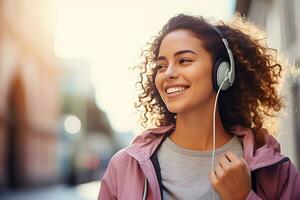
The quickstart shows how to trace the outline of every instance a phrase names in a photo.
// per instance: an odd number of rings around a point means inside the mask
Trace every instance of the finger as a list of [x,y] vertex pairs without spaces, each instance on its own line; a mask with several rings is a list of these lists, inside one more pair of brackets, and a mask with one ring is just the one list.
[[225,154],[229,161],[232,162],[236,162],[240,161],[239,157],[232,152],[231,151],[227,151]]
[[230,165],[230,160],[224,155],[220,157],[219,162],[219,163],[223,169],[225,169],[229,167]]
[[221,164],[217,164],[215,167],[215,173],[217,177],[217,178],[221,179],[224,175],[224,173],[225,173],[223,169],[220,165]]
[[210,172],[210,179],[213,186],[214,186],[218,183],[218,179],[214,171]]

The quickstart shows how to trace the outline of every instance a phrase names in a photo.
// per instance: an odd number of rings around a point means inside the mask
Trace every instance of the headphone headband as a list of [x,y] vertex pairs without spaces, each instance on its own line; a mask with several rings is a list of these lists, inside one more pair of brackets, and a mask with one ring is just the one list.
[[215,30],[215,31],[220,37],[227,51],[228,57],[229,55],[230,63],[230,69],[227,75],[230,85],[230,87],[233,83],[235,78],[235,67],[234,58],[231,50],[229,46],[228,42],[221,31],[216,26],[210,25],[211,28]]

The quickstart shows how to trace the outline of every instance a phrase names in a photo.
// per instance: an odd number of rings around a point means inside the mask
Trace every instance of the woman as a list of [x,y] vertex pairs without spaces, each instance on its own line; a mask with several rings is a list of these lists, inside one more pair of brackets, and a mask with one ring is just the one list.
[[150,45],[149,49],[144,53],[146,60],[140,66],[141,71],[139,84],[143,90],[136,108],[143,108],[144,126],[152,123],[157,127],[148,129],[134,139],[130,146],[116,153],[111,160],[102,181],[98,199],[104,200],[117,199],[221,199],[225,200],[246,199],[300,199],[300,174],[288,158],[280,154],[280,146],[267,130],[266,117],[271,117],[283,107],[282,101],[276,89],[282,73],[282,66],[276,59],[275,53],[262,42],[249,33],[240,30],[252,30],[248,22],[235,21],[232,25],[223,23],[214,26],[201,17],[180,14],[170,19]]

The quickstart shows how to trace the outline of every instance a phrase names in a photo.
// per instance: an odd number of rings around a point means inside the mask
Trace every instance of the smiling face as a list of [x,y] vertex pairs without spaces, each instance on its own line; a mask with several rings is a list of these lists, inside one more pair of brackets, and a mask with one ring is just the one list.
[[199,108],[206,105],[212,98],[215,93],[213,90],[212,79],[212,59],[209,53],[203,48],[200,40],[187,30],[180,29],[171,32],[166,35],[162,41],[160,46],[159,53],[156,60],[156,66],[158,69],[155,79],[155,84],[162,99],[171,113],[181,113],[186,112],[192,109]]

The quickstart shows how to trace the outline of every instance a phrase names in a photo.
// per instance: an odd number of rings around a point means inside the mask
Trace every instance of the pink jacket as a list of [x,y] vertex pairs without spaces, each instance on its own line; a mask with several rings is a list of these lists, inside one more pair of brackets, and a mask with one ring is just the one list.
[[[158,128],[148,129],[134,139],[131,145],[126,148],[121,150],[113,156],[103,177],[99,194],[98,200],[138,200],[143,199],[145,180],[147,179],[148,183],[147,192],[147,200],[161,200],[161,193],[158,180],[155,171],[154,167],[150,159],[151,156],[162,140],[164,133],[174,130],[175,125],[169,125]],[[300,200],[300,174],[290,160],[286,157],[280,154],[280,145],[271,135],[267,135],[266,140],[266,144],[258,149],[254,150],[254,136],[252,130],[237,125],[231,128],[230,132],[240,137],[243,143],[244,154],[244,158],[247,162],[251,171],[251,176],[255,176],[255,193],[252,189],[246,199],[249,200],[267,199],[294,200]]]

